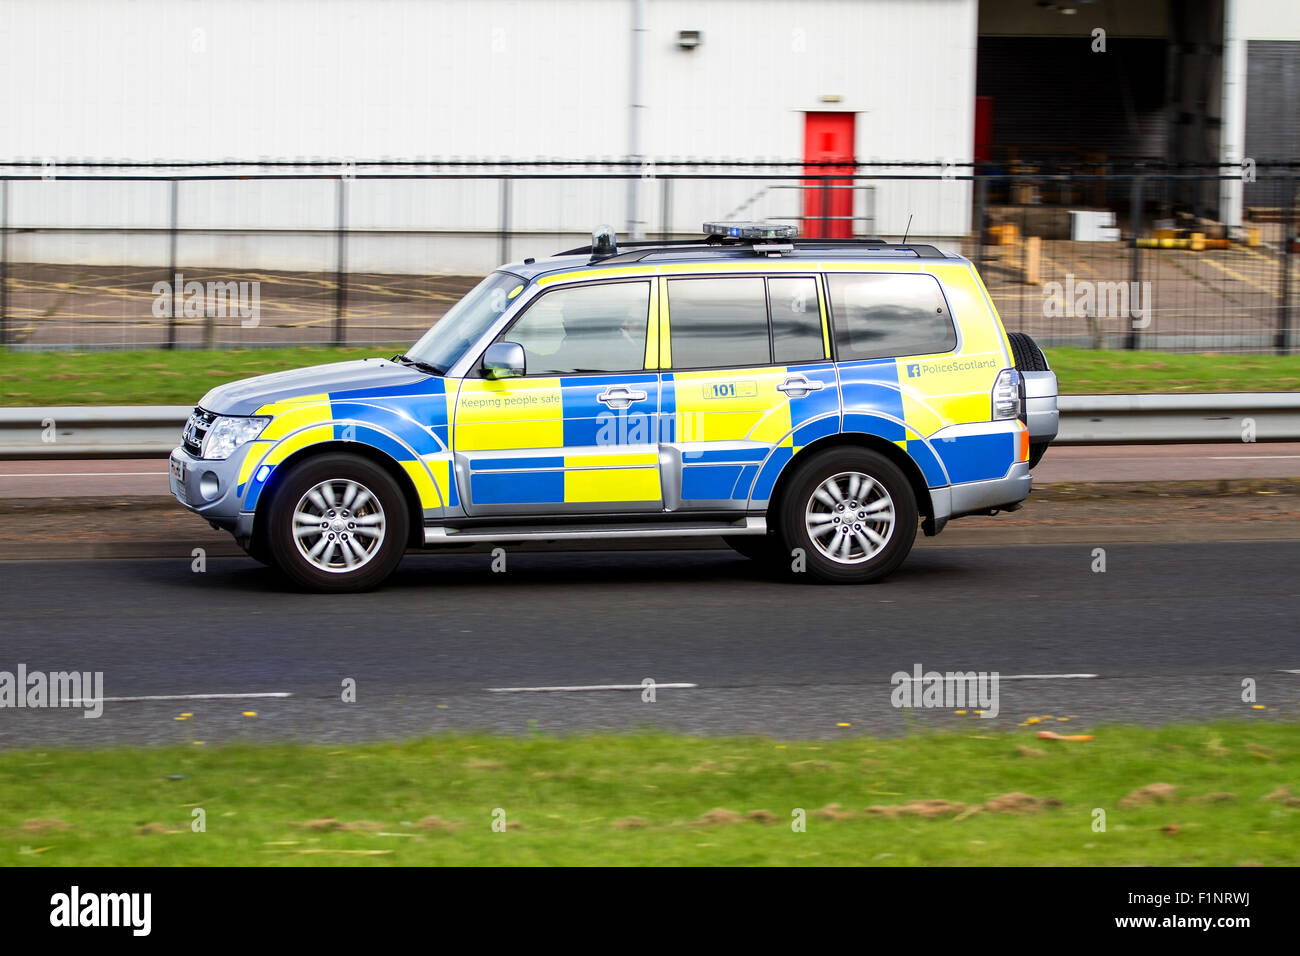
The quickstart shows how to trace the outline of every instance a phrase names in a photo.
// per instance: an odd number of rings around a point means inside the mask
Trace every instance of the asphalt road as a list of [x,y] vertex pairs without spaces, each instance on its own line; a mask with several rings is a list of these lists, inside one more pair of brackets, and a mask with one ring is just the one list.
[[[1036,482],[1087,481],[1190,480],[1267,477],[1280,478],[1300,476],[1300,443],[1232,443],[1116,446],[1058,446],[1051,449],[1034,472]],[[99,497],[169,494],[166,459],[106,459],[102,460],[22,460],[0,461],[0,498]]]
[[[810,738],[933,727],[1053,729],[1064,734],[1115,721],[1148,723],[1210,718],[1295,719],[1300,713],[1300,672],[1300,602],[1296,586],[1300,541],[1165,544],[1107,543],[1103,537],[1091,545],[920,548],[888,583],[869,587],[829,587],[778,581],[730,552],[511,554],[504,574],[490,570],[491,556],[409,556],[388,586],[374,593],[344,596],[299,595],[249,559],[212,558],[199,574],[188,559],[10,562],[0,565],[3,606],[0,669],[103,671],[104,715],[86,720],[80,710],[0,710],[0,746],[101,744],[110,741],[210,743],[284,736],[329,741],[408,736],[453,728],[514,732],[661,727],[708,734],[754,733]],[[999,672],[999,716],[990,720],[946,708],[907,710],[891,706],[891,674],[927,670]],[[117,698],[201,694],[284,694],[272,698],[112,701]],[[498,693],[492,689],[629,685],[637,689]],[[695,687],[656,690],[654,702],[643,701],[640,685],[646,679]],[[1260,710],[1241,700],[1243,678],[1256,680]],[[1094,547],[1105,547],[1106,571],[1094,572]],[[356,702],[340,699],[347,680],[355,681]]]

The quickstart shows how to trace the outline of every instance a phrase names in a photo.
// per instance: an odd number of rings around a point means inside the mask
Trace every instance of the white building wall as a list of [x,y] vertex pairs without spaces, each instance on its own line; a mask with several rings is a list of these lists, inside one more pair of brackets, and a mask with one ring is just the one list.
[[[0,157],[61,163],[78,160],[427,159],[621,158],[627,153],[632,0],[17,0],[0,8]],[[803,110],[855,111],[859,161],[969,161],[972,144],[977,0],[647,0],[643,152],[651,159],[800,159],[803,146]],[[235,181],[180,185],[179,225],[213,233],[182,238],[180,264],[236,268],[333,268],[334,183]],[[498,262],[498,243],[444,234],[494,232],[501,218],[497,182],[356,181],[348,185],[349,226],[377,233],[349,253],[349,269],[384,272],[482,272]],[[34,260],[157,264],[164,238],[135,230],[166,229],[170,214],[165,183],[80,183],[57,179],[10,183],[10,227],[61,227],[74,232],[12,235],[11,255]],[[512,255],[546,254],[605,220],[621,227],[628,218],[626,184],[521,181],[511,191]],[[913,236],[963,235],[969,227],[969,183],[880,183],[874,195],[875,233],[899,234],[913,213]],[[670,229],[694,233],[702,220],[742,209],[747,218],[798,214],[798,196],[750,180],[672,186]],[[639,216],[653,232],[661,228],[663,181],[648,179],[640,185]],[[704,42],[689,53],[677,47],[677,32],[700,29]],[[315,241],[266,231],[319,229]],[[94,227],[130,230],[112,235],[83,231]]]

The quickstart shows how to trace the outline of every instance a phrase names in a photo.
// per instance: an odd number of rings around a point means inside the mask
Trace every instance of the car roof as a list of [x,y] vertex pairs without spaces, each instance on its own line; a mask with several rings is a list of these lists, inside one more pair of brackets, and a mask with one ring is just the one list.
[[[588,273],[625,268],[630,265],[682,264],[699,263],[705,270],[710,263],[752,261],[757,269],[763,269],[765,263],[800,262],[814,263],[828,260],[874,262],[926,262],[969,263],[963,256],[944,252],[929,244],[896,244],[870,239],[841,240],[807,239],[733,242],[698,239],[622,243],[614,256],[593,259],[589,246],[566,250],[547,257],[506,264],[498,268],[529,280],[542,275],[580,271]],[[780,248],[779,258],[769,257],[763,246]]]

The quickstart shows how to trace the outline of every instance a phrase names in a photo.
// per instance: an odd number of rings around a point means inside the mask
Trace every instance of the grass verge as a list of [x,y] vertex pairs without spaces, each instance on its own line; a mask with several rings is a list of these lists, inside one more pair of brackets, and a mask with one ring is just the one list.
[[227,382],[268,373],[345,360],[372,357],[391,357],[409,346],[326,347],[206,351],[202,350],[148,350],[80,352],[28,352],[0,351],[0,404],[11,406],[80,405],[193,405],[211,388]]
[[[415,741],[364,745],[251,745],[140,749],[11,751],[0,753],[0,857],[5,865],[655,864],[1030,865],[1294,865],[1300,856],[1300,799],[1285,788],[1300,779],[1300,740],[1293,725],[1243,722],[1147,729],[1102,727],[1091,742],[1053,742],[1023,733],[981,733],[973,717],[967,733],[920,734],[902,738],[783,743],[760,738],[706,739],[656,733],[551,737],[442,736]],[[795,810],[806,811],[806,832],[791,830]],[[203,810],[207,830],[194,832],[195,810]],[[504,812],[505,832],[492,830],[495,811]],[[1094,830],[1097,809],[1105,812],[1105,832]]]
[[1057,375],[1063,393],[1135,393],[1144,392],[1181,393],[1259,391],[1300,391],[1300,355],[1223,354],[1098,351],[1076,348],[1046,349],[1049,363]]
[[[404,349],[403,345],[336,348],[324,347],[216,351],[180,350],[170,352],[156,350],[87,352],[0,352],[0,406],[78,405],[193,404],[211,387],[240,378],[347,359],[392,355]],[[1073,348],[1047,349],[1049,361],[1059,377],[1062,393],[1202,392],[1231,391],[1300,391],[1300,356],[1232,355],[1100,351]]]

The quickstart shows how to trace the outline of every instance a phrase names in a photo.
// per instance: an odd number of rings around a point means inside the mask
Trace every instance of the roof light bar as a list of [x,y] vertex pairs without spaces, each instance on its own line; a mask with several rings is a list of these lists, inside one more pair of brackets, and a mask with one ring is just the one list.
[[707,222],[703,224],[703,230],[707,235],[728,238],[751,239],[795,239],[798,234],[798,227],[792,224],[775,224],[751,221],[738,221],[736,222]]

